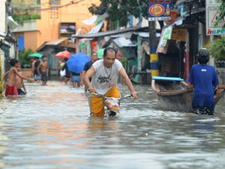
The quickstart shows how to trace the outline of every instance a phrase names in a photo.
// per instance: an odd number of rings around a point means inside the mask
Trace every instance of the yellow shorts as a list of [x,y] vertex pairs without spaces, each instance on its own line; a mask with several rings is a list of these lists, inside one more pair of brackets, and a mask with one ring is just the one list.
[[[104,105],[103,101],[104,102],[103,98],[99,96],[90,96],[89,100],[90,110],[93,114],[93,116],[104,116],[105,112]],[[103,96],[108,97],[120,98],[120,94],[117,88],[115,87],[113,87]]]

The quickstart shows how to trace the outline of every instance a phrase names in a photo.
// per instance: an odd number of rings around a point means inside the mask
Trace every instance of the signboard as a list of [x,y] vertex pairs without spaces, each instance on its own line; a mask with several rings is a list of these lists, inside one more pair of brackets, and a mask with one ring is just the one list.
[[171,0],[149,0],[148,7],[148,17],[149,21],[156,21],[163,20],[167,20],[171,19],[170,15],[171,11]]
[[188,29],[173,29],[171,39],[181,41],[186,41],[186,36],[188,31],[186,30]]
[[225,29],[222,29],[222,27],[225,23],[225,20],[220,21],[217,26],[218,27],[213,26],[215,25],[217,16],[219,15],[218,11],[220,4],[221,6],[221,1],[219,0],[206,0],[206,34],[209,35],[218,35],[225,34]]

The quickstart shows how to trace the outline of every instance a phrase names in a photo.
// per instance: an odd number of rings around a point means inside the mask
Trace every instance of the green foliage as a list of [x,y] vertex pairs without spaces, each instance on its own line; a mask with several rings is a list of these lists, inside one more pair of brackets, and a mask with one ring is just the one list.
[[121,60],[121,64],[122,62],[123,67],[125,67],[127,62],[128,62],[128,59],[126,57],[122,57]]
[[42,18],[41,17],[39,14],[32,14],[30,15],[27,11],[25,14],[19,15],[13,15],[13,19],[18,23],[22,25],[23,25],[24,21],[38,19]]
[[218,38],[213,40],[210,44],[209,49],[210,54],[214,56],[215,60],[224,60],[225,58],[225,36],[222,36]]
[[[225,16],[225,0],[219,0],[219,2],[222,2],[219,8],[219,15],[218,15],[216,20],[217,20],[214,26],[216,26],[214,27],[218,26],[219,21],[220,21],[224,20]],[[225,23],[223,26],[223,29],[225,29]]]
[[22,66],[25,67],[31,67],[31,64],[29,56],[31,54],[35,52],[33,50],[29,48],[30,49],[19,51],[19,60]]
[[93,3],[91,7],[89,7],[89,11],[93,14],[100,15],[104,14],[106,12],[108,13],[109,17],[112,22],[119,21],[121,27],[122,26],[126,26],[129,20],[128,17],[130,14],[137,18],[138,16],[139,18],[140,6],[141,8],[141,15],[147,19],[148,15],[147,14],[148,4],[148,0],[101,0],[101,4],[102,5],[98,6],[94,4]]

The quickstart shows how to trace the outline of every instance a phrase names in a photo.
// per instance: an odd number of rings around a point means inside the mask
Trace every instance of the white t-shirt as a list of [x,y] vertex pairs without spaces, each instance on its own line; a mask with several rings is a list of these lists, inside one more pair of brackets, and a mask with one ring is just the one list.
[[96,90],[96,92],[103,95],[112,87],[117,85],[118,77],[120,69],[121,71],[122,65],[117,59],[116,59],[113,65],[109,68],[105,67],[104,64],[104,60],[102,59],[93,63],[93,66],[95,70],[95,74],[93,74],[91,83],[92,87]]

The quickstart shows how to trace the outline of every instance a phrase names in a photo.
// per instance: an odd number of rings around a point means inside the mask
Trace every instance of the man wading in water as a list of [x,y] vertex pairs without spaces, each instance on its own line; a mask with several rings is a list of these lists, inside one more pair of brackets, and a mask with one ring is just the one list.
[[37,69],[39,76],[41,77],[42,85],[46,85],[48,78],[48,70],[49,72],[47,58],[48,57],[44,56],[43,55],[42,60]]
[[[104,54],[103,59],[96,61],[86,73],[83,79],[84,83],[88,90],[92,93],[97,92],[97,93],[106,96],[104,97],[109,97],[120,98],[120,94],[117,88],[118,75],[120,74],[123,79],[123,80],[128,87],[130,91],[132,96],[136,99],[138,98],[138,95],[133,86],[125,70],[122,65],[116,58],[116,53],[115,49],[111,48],[107,48],[104,50]],[[98,97],[92,96],[90,98],[90,104],[91,112],[93,116],[104,116],[105,112],[102,97]],[[112,111],[110,115],[112,116],[117,114],[116,113]],[[112,108],[114,107],[108,103],[107,107]],[[92,76],[92,80],[90,84],[89,78],[91,78]]]
[[209,54],[207,50],[205,49],[201,49],[198,54],[198,60],[199,64],[197,65],[193,65],[191,69],[190,77],[189,78],[189,82],[192,84],[188,86],[191,88],[194,88],[194,94],[192,104],[193,110],[194,108],[195,113],[200,114],[206,114],[213,115],[215,106],[214,103],[214,88],[219,84],[217,75],[214,67],[207,64],[209,60]]

